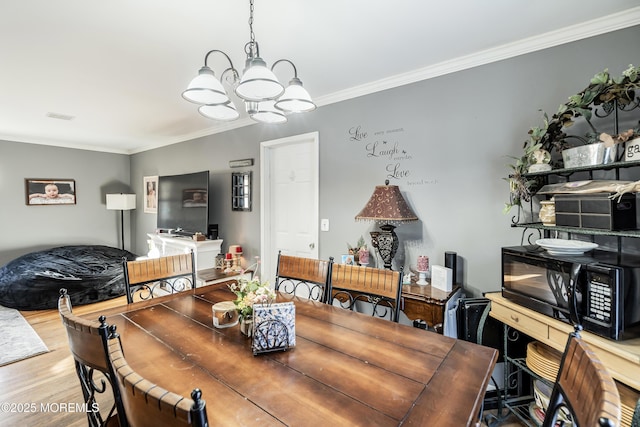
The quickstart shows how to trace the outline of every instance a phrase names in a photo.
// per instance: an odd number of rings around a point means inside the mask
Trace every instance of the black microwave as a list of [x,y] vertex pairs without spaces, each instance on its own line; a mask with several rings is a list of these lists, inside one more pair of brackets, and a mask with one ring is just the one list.
[[536,311],[571,324],[579,323],[586,330],[603,337],[615,340],[622,340],[640,336],[640,256],[600,250],[594,250],[581,255],[560,256],[548,254],[544,249],[536,245],[502,248],[502,293],[505,298]]

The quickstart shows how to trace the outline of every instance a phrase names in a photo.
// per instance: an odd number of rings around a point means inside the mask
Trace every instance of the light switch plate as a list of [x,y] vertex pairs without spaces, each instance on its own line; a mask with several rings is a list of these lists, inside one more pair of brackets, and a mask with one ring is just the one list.
[[321,231],[329,231],[329,219],[321,219]]

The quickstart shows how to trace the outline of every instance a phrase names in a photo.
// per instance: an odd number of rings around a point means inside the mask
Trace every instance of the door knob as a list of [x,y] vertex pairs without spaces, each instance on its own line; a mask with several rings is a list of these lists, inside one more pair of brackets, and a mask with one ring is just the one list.
[[310,249],[314,249],[315,248],[315,244],[314,243],[310,243],[309,246]]

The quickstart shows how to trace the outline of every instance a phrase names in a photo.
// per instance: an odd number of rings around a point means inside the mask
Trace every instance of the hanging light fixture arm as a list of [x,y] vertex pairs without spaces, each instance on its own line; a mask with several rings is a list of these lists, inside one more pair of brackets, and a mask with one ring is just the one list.
[[289,63],[292,67],[294,71],[294,79],[298,79],[297,73],[297,69],[293,62],[287,59],[281,59],[276,61],[275,61],[272,66],[271,69],[273,71],[276,65],[281,62],[285,62]]
[[247,56],[247,59],[250,60],[254,58],[259,57],[259,43],[254,40],[247,42],[244,49]]
[[286,58],[275,61],[271,68],[272,72],[277,64],[284,62],[290,64],[293,69],[294,74],[293,78],[289,81],[289,85],[285,90],[284,94],[275,102],[274,107],[288,114],[293,113],[307,112],[313,110],[317,107],[313,102],[310,95],[303,87],[302,83],[297,74],[297,69],[294,63]]
[[208,63],[209,56],[214,53],[220,53],[226,58],[230,65],[230,67],[225,69],[220,76],[221,81],[227,72],[231,72],[233,76],[233,80],[229,84],[233,86],[238,82],[240,78],[238,72],[234,66],[230,57],[223,51],[214,49],[207,52],[205,56],[204,65],[205,67],[209,68]]

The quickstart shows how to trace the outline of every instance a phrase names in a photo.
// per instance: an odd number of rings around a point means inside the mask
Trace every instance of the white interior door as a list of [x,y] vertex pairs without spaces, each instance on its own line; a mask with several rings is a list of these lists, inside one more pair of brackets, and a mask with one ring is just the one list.
[[319,186],[319,139],[318,132],[314,132],[261,143],[261,239],[262,279],[274,282],[278,250],[285,254],[318,259]]

